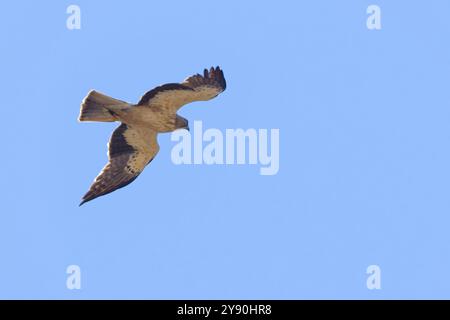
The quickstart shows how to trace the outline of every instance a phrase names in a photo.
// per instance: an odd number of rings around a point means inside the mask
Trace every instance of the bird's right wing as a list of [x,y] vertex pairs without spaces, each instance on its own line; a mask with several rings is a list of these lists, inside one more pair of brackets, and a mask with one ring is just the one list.
[[143,106],[158,107],[167,112],[175,112],[184,105],[196,101],[206,101],[215,97],[226,89],[226,83],[223,72],[219,67],[209,69],[205,69],[203,75],[197,74],[189,77],[181,83],[170,83],[154,88],[143,95],[138,103],[138,106]]
[[125,186],[135,180],[149,162],[155,157],[159,150],[159,146],[157,142],[157,132],[150,129],[138,127],[131,127],[122,123],[112,134],[108,147],[108,153],[109,161],[100,173],[95,179],[89,190],[84,196],[80,205],[101,196],[105,195]]

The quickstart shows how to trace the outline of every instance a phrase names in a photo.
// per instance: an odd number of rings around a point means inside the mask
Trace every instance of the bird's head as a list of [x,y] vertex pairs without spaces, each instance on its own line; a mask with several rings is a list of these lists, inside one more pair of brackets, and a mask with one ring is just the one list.
[[175,127],[177,129],[184,129],[188,131],[190,131],[189,126],[188,120],[178,115],[176,116]]

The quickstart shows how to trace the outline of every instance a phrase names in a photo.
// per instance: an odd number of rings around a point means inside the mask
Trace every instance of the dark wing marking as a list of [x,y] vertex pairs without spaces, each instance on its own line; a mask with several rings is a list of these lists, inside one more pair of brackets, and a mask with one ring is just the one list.
[[112,192],[129,184],[134,181],[155,156],[159,150],[156,137],[157,133],[152,130],[148,129],[130,127],[125,124],[121,124],[112,134],[108,147],[108,153],[109,161],[100,173],[95,179],[89,190],[82,199],[81,205],[89,201]]
[[193,88],[195,90],[204,87],[212,87],[216,88],[219,92],[223,92],[226,88],[226,82],[223,71],[218,67],[209,69],[209,71],[205,68],[203,75],[197,74],[186,79],[182,84],[189,87]]
[[194,90],[189,87],[176,83],[169,83],[157,87],[145,93],[141,98],[138,103],[138,105],[145,105],[149,104],[150,100],[154,98],[157,95],[164,92],[169,91],[174,91],[181,90],[179,91],[186,90],[190,91]]
[[197,74],[188,78],[179,84],[173,83],[162,85],[146,93],[140,100],[138,105],[145,106],[155,106],[172,111],[176,111],[182,106],[188,103],[196,101],[204,101],[209,100],[215,97],[226,89],[226,83],[223,72],[219,67],[209,69],[209,71],[205,68],[203,75]]

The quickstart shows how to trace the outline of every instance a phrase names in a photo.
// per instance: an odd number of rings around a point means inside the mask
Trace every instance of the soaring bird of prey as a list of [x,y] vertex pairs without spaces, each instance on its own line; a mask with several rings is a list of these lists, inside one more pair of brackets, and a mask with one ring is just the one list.
[[157,133],[169,132],[179,129],[188,129],[188,121],[176,113],[184,105],[196,101],[206,101],[215,97],[225,90],[226,84],[223,71],[217,67],[209,70],[205,69],[203,75],[197,74],[189,77],[181,83],[170,83],[159,86],[149,91],[143,95],[137,104],[131,104],[108,96],[93,90],[89,92],[82,102],[78,121],[116,122],[122,122],[114,131],[108,144],[108,155],[109,161],[94,181],[89,190],[83,197],[80,206],[89,201],[112,192],[129,184],[136,179],[144,169],[153,159],[159,151],[159,146],[157,140]]

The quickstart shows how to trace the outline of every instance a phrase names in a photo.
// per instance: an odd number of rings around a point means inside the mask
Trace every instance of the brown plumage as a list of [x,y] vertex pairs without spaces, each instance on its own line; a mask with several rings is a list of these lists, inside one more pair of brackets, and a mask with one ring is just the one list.
[[183,105],[196,101],[204,101],[212,99],[225,90],[226,84],[222,70],[217,67],[209,70],[205,69],[203,75],[197,74],[188,78],[181,83],[171,83],[156,87],[143,95],[138,103],[134,105],[120,100],[115,99],[95,91],[91,91],[82,102],[80,112],[79,121],[93,121],[106,122],[121,121],[121,125],[114,131],[108,145],[108,155],[109,161],[94,181],[89,190],[84,196],[80,205],[96,198],[114,191],[127,185],[136,179],[144,169],[146,165],[150,163],[159,151],[159,147],[156,134],[184,128],[188,129],[188,121],[176,113]]

